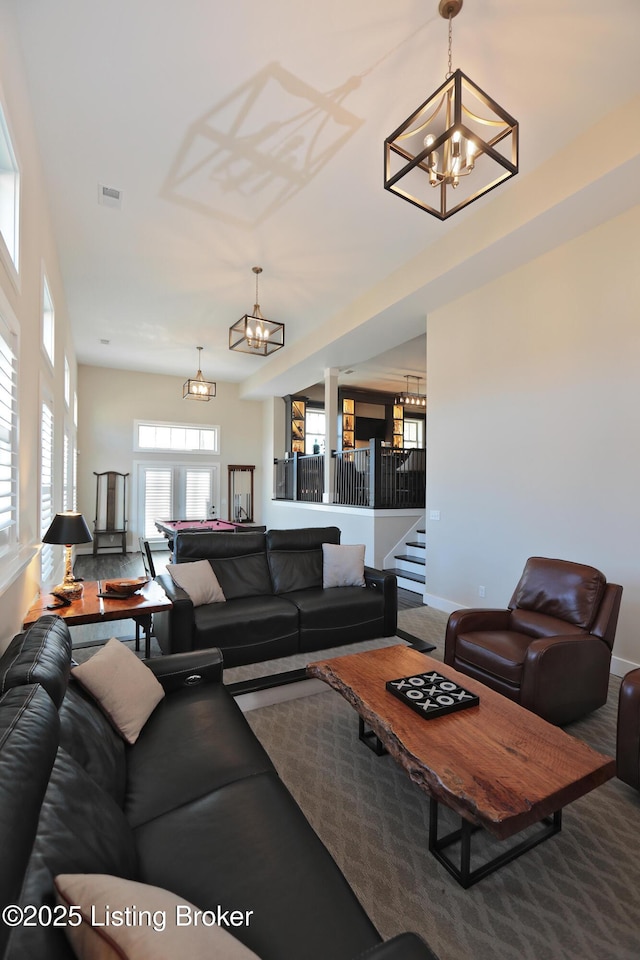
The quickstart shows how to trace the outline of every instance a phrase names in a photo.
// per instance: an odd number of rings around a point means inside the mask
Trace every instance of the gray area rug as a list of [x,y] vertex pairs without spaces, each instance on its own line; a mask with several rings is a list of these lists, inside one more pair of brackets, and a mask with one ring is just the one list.
[[[228,684],[301,668],[316,660],[404,642],[396,637],[386,637],[364,643],[358,643],[305,654],[299,654],[224,670],[224,681]],[[112,637],[116,637],[135,653],[135,641],[122,633],[122,624],[117,622],[89,626],[72,628],[73,656],[77,663],[84,662]],[[427,639],[442,646],[446,616],[435,611],[433,620],[425,624],[424,619],[414,614],[421,614],[421,609],[400,611],[398,618],[398,627],[422,639]],[[161,656],[162,654],[156,639],[151,637],[151,657]],[[137,654],[140,658],[144,658],[144,638],[140,640],[141,649]],[[442,618],[441,624],[436,618]]]
[[[388,756],[378,758],[357,740],[357,715],[335,691],[328,692],[251,711],[246,717],[310,821],[339,864],[372,919],[385,939],[406,929],[421,933],[442,960],[636,960],[640,955],[640,795],[615,779],[565,808],[562,832],[466,891],[427,853],[428,799]],[[612,677],[608,705],[566,730],[603,752],[614,755],[618,681]],[[432,656],[442,660],[445,614],[426,608],[400,612],[400,628],[438,644]]]

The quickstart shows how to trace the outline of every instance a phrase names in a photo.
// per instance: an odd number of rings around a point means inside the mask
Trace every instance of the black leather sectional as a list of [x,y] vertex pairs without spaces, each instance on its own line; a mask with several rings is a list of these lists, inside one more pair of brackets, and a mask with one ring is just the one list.
[[181,563],[205,559],[210,562],[226,598],[226,602],[194,607],[186,593],[166,573],[156,577],[173,603],[172,610],[154,615],[154,631],[164,654],[216,647],[222,649],[225,666],[231,667],[395,634],[397,625],[397,577],[365,566],[365,587],[346,587],[323,589],[323,543],[340,544],[340,529],[331,527],[272,530],[265,533],[179,533],[174,540],[174,563]]
[[[203,909],[254,910],[250,924],[231,931],[263,960],[411,960],[435,960],[432,952],[417,935],[404,934],[384,944],[339,869],[299,809],[222,682],[222,657],[217,649],[149,660],[167,695],[155,709],[134,746],[126,746],[94,702],[69,678],[71,645],[67,625],[57,616],[44,616],[25,634],[16,637],[0,659],[0,905],[54,905],[53,878],[60,873],[104,873],[164,888]],[[31,927],[0,925],[0,956],[5,960],[73,960],[63,929],[39,922]]]

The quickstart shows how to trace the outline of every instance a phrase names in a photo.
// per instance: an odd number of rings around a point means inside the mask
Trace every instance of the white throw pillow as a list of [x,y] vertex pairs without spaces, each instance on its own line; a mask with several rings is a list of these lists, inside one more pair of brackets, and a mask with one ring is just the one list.
[[[222,927],[210,925],[215,912],[205,913],[169,891],[141,883],[101,874],[67,874],[57,876],[54,880],[59,903],[69,908],[78,907],[84,921],[75,926],[75,911],[69,915],[74,925],[66,923],[65,932],[78,960],[197,960],[260,960],[256,955]],[[240,911],[228,911],[227,922],[232,923],[234,912],[241,915],[236,919],[250,922],[251,917]]]
[[167,565],[167,570],[175,583],[187,593],[194,606],[198,606],[211,603],[224,602],[226,599],[209,561],[205,560],[201,560],[187,563]]
[[354,586],[365,587],[364,568],[365,545],[340,545],[323,543],[323,588]]
[[165,694],[162,686],[148,667],[130,650],[117,639],[113,638],[87,661],[72,668],[72,675],[95,699],[118,733],[130,744],[135,743],[146,721]]

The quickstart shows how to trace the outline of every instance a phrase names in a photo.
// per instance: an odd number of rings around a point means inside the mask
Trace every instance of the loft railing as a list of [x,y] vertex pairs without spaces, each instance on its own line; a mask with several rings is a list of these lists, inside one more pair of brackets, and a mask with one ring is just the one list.
[[[372,508],[423,508],[425,503],[426,449],[383,447],[380,440],[371,440],[369,447],[336,451],[332,501],[339,504]],[[323,501],[324,483],[324,455],[294,455],[288,458],[275,460],[274,499],[319,503]]]

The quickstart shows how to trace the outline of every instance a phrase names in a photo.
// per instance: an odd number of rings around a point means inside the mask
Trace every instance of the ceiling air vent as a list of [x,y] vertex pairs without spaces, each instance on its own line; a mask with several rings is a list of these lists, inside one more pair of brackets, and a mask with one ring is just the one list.
[[116,188],[107,186],[103,184],[98,184],[98,200],[99,204],[110,207],[120,209],[122,202],[122,191]]

